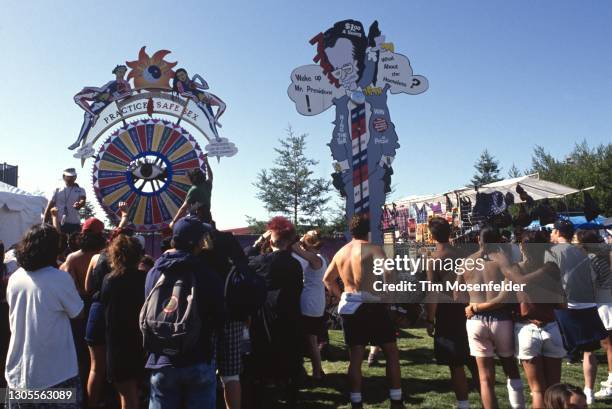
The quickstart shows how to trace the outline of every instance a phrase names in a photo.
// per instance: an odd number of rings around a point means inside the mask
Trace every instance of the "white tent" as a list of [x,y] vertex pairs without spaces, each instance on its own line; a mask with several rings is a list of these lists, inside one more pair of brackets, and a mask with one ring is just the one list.
[[41,223],[41,216],[47,204],[47,199],[41,196],[37,196],[1,182],[0,183],[0,240],[2,240],[6,248],[19,241],[24,233],[33,225]]
[[[478,188],[478,192],[483,193],[490,193],[495,191],[499,191],[505,194],[509,192],[513,194],[515,203],[520,203],[521,200],[516,190],[518,184],[535,200],[562,198],[568,195],[580,192],[579,190],[553,182],[540,179],[538,174],[528,175],[504,180],[484,185]],[[408,207],[415,204],[419,207],[426,203],[433,203],[438,202],[445,203],[446,198],[445,193],[455,206],[456,204],[456,194],[463,198],[468,197],[474,204],[476,197],[477,191],[471,187],[463,187],[458,189],[439,194],[413,196],[398,200],[394,202],[398,207]]]

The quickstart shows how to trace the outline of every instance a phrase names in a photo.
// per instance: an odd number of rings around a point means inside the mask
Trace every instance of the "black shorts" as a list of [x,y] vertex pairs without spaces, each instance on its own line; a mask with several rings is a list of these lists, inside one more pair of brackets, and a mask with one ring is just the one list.
[[379,346],[396,341],[396,329],[390,317],[386,304],[374,303],[363,303],[352,315],[342,314],[344,336],[346,345],[351,346],[365,346],[369,344]]
[[457,366],[462,366],[467,364],[470,359],[470,355],[466,325],[465,305],[461,304],[438,304],[436,312],[436,321],[434,339],[434,356],[438,365]]
[[326,328],[325,327],[326,324],[324,316],[317,317],[313,317],[304,315],[303,314],[301,318],[302,324],[302,329],[305,335],[314,335],[320,338],[324,333]]

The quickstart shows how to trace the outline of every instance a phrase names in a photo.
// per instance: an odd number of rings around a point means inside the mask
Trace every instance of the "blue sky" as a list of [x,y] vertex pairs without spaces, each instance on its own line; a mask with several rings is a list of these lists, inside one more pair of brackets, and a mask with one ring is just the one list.
[[[245,214],[263,218],[268,215],[256,198],[252,184],[259,169],[269,167],[274,157],[273,149],[289,122],[297,132],[309,133],[308,155],[321,160],[316,173],[327,177],[332,171],[330,153],[326,145],[332,134],[333,109],[313,118],[300,116],[286,94],[291,69],[311,62],[315,49],[307,41],[339,20],[353,17],[368,27],[375,18],[387,40],[394,43],[396,51],[409,57],[415,73],[428,77],[431,88],[423,95],[390,95],[389,107],[401,144],[394,163],[394,197],[437,192],[463,185],[472,177],[474,161],[485,147],[500,161],[505,173],[514,162],[521,170],[529,166],[534,145],[542,145],[555,156],[564,157],[576,142],[586,139],[592,145],[612,142],[611,120],[612,116],[612,2],[600,1],[375,1],[330,2],[326,1],[225,1],[141,2],[27,1],[2,0],[0,19],[0,74],[4,81],[0,91],[0,160],[20,166],[20,188],[47,191],[60,184],[61,169],[80,164],[66,148],[77,137],[83,114],[71,98],[85,85],[99,86],[110,80],[113,66],[135,58],[142,44],[150,51],[166,48],[173,51],[168,59],[205,76],[213,91],[229,105],[222,119],[222,134],[236,143],[240,150],[237,156],[213,165],[216,179],[213,197],[213,212],[221,228],[244,226]],[[80,184],[90,187],[91,161],[80,172]]]

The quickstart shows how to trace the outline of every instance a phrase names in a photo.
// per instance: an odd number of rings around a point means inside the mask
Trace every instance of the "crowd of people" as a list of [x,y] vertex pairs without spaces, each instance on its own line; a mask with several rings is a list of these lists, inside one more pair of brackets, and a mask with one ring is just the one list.
[[[525,408],[524,387],[516,360],[522,365],[528,383],[532,408],[567,407],[584,407],[596,398],[612,397],[611,381],[612,377],[611,319],[612,273],[610,269],[611,250],[596,230],[582,230],[575,234],[573,225],[567,221],[557,221],[551,233],[544,230],[522,232],[516,243],[507,242],[496,228],[488,226],[481,229],[477,238],[478,249],[472,253],[469,248],[449,244],[450,226],[443,218],[433,218],[428,224],[436,245],[432,258],[479,258],[483,260],[483,268],[469,268],[461,275],[432,269],[428,270],[428,279],[434,282],[457,281],[471,285],[508,282],[524,284],[524,290],[516,292],[504,290],[438,292],[431,294],[427,305],[427,332],[434,337],[434,351],[437,363],[449,366],[451,383],[457,399],[457,408],[468,408],[469,385],[465,372],[466,366],[479,382],[479,393],[484,408],[499,407],[495,390],[495,355],[498,359],[507,378],[508,405],[513,408]],[[583,355],[584,388],[580,393],[582,403],[571,406],[555,406],[552,391],[559,391],[563,358]],[[604,347],[608,361],[608,375],[600,391],[595,392],[597,361],[593,352]]]
[[[287,407],[299,407],[299,390],[306,385],[317,386],[325,383],[320,347],[327,330],[325,314],[330,300],[337,305],[349,354],[348,377],[350,407],[362,409],[362,365],[368,345],[384,352],[391,409],[404,408],[399,350],[397,344],[398,322],[372,289],[377,276],[371,273],[374,260],[388,257],[382,247],[369,242],[370,223],[366,216],[354,216],[349,225],[351,240],[328,261],[321,253],[322,239],[315,229],[299,235],[294,224],[280,215],[269,220],[267,231],[245,250],[231,233],[217,230],[209,207],[213,176],[198,169],[189,174],[193,186],[172,225],[171,241],[164,242],[161,255],[155,260],[145,253],[144,239],[130,226],[128,203],[119,203],[120,223],[108,233],[100,220],[92,217],[80,224],[79,209],[85,204],[85,192],[76,183],[76,171],[68,168],[64,173],[65,186],[55,191],[45,212],[45,223],[32,227],[8,256],[1,246],[3,283],[0,328],[6,386],[13,389],[69,388],[77,394],[72,402],[49,404],[25,403],[6,398],[7,407],[103,408],[108,407],[166,409],[217,407],[218,394],[227,409],[272,408],[282,399]],[[426,271],[429,282],[474,284],[510,282],[526,284],[526,291],[440,291],[427,294],[423,316],[428,334],[432,336],[436,363],[450,368],[449,388],[454,391],[459,409],[469,408],[470,383],[465,368],[470,372],[484,409],[500,407],[495,391],[495,355],[507,378],[508,404],[513,408],[525,408],[525,388],[520,376],[519,362],[527,380],[533,408],[584,408],[598,398],[612,397],[612,279],[610,251],[596,231],[575,231],[570,222],[557,221],[551,234],[544,231],[523,231],[514,243],[508,242],[496,228],[485,226],[479,232],[475,249],[451,244],[449,223],[443,218],[431,218],[428,227],[437,245],[429,257],[444,259],[483,259],[485,268],[467,268],[462,274],[433,267]],[[562,359],[583,357],[584,389],[561,383]],[[596,393],[597,360],[593,352],[604,347],[608,358],[608,376]],[[385,282],[398,280],[394,270],[384,270]],[[309,357],[313,370],[309,377],[304,368],[304,357]],[[369,363],[378,352],[372,348]]]

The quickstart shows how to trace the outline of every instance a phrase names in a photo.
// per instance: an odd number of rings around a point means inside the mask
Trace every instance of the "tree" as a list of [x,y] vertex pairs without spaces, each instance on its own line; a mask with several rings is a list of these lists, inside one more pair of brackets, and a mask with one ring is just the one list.
[[[529,173],[538,173],[540,178],[566,185],[578,189],[582,189],[593,186],[596,188],[588,192],[596,200],[604,215],[612,215],[612,144],[600,145],[594,148],[589,147],[585,140],[584,141],[575,145],[573,150],[562,160],[557,159],[547,152],[540,146],[536,146],[532,158],[532,166]],[[583,207],[582,195],[575,194],[566,197],[567,204],[570,210],[582,211]]]
[[265,221],[258,220],[254,217],[253,217],[246,215],[246,221],[250,230],[253,234],[262,234],[266,232],[267,228],[267,222]]
[[90,202],[86,200],[84,206],[80,209],[79,210],[79,215],[82,220],[85,220],[91,217],[95,217],[95,211],[93,206]]
[[514,162],[508,172],[508,177],[512,178],[516,178],[522,176],[523,176],[521,171],[515,166]]
[[296,135],[290,125],[287,130],[287,138],[279,139],[280,147],[274,149],[277,154],[273,167],[269,169],[264,169],[259,172],[254,186],[258,189],[257,198],[262,201],[267,211],[272,212],[279,212],[292,218],[293,222],[297,226],[299,221],[307,221],[320,217],[320,213],[329,199],[330,182],[322,178],[314,178],[312,168],[317,165],[318,161],[306,157],[304,152],[306,145],[306,134]]
[[472,178],[471,184],[476,187],[501,180],[499,174],[501,170],[498,163],[493,156],[489,154],[488,150],[485,149],[480,155],[479,159],[474,165],[476,172]]

